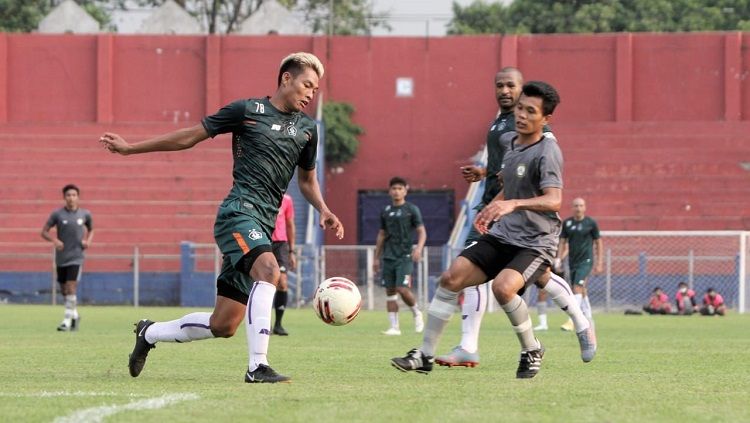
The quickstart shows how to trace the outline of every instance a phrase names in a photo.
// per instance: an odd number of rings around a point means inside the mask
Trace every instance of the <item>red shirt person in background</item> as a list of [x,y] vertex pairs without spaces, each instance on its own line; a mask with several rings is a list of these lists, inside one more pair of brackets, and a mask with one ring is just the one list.
[[702,315],[717,315],[724,316],[726,312],[726,306],[724,303],[723,297],[712,288],[709,288],[703,298],[703,304],[700,310]]
[[646,313],[653,314],[671,314],[671,305],[668,297],[659,286],[654,289],[647,305],[642,308]]
[[698,307],[695,298],[695,290],[689,289],[688,284],[684,282],[679,282],[678,289],[675,295],[675,299],[677,308],[677,314],[684,315],[690,315],[695,312],[698,312]]

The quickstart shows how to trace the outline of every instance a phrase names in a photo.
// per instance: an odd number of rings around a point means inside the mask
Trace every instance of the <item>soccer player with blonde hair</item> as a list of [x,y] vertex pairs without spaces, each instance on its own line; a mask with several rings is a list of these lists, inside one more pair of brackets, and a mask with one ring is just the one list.
[[283,58],[279,69],[277,89],[272,96],[237,100],[225,106],[215,114],[204,118],[200,124],[133,144],[127,142],[117,134],[105,133],[99,140],[109,151],[123,155],[188,149],[209,138],[224,133],[232,133],[233,185],[219,208],[214,227],[214,237],[224,257],[221,273],[217,280],[217,296],[213,313],[195,312],[169,322],[154,322],[145,318],[136,324],[136,341],[128,363],[131,376],[136,377],[141,373],[148,355],[157,342],[176,342],[181,343],[218,337],[232,337],[239,325],[244,322],[247,334],[249,358],[245,381],[249,383],[266,383],[287,382],[291,378],[279,374],[268,365],[267,355],[270,335],[271,310],[280,274],[279,266],[272,252],[271,237],[282,198],[296,169],[301,193],[320,213],[320,226],[334,230],[340,240],[344,234],[343,224],[328,208],[322,197],[315,170],[318,136],[316,122],[303,112],[317,92],[324,69],[318,58],[309,53],[295,53]]

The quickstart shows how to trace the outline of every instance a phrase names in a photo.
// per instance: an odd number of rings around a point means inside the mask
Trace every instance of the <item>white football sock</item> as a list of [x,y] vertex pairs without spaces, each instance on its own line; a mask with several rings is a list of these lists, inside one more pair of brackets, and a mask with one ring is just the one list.
[[249,355],[249,370],[254,371],[261,364],[268,365],[267,356],[270,334],[270,326],[272,306],[276,288],[274,285],[267,282],[259,281],[254,283],[250,293],[246,314],[245,325],[247,332],[247,336]]
[[[581,296],[580,307],[584,315],[589,319],[591,319],[591,311],[590,306],[586,297]],[[582,294],[578,294],[576,295],[580,295]]]
[[587,295],[583,298],[583,302],[585,305],[585,307],[588,312],[587,316],[590,321],[593,322],[593,311],[591,305],[589,301],[589,297]]
[[550,279],[544,289],[555,304],[561,309],[566,312],[573,322],[577,334],[589,327],[589,322],[582,312],[580,304],[581,298],[581,294],[573,294],[565,280],[553,273]]
[[462,307],[462,335],[460,344],[462,349],[471,353],[475,353],[478,349],[478,340],[482,319],[487,307],[487,303],[489,282],[476,286],[468,287],[463,290],[464,296]]
[[545,314],[539,314],[538,316],[540,324],[540,326],[546,327],[548,326],[547,315]]
[[76,310],[77,297],[74,293],[73,295],[65,295],[64,298],[65,302],[64,303],[64,317],[63,322],[66,326],[71,327],[72,319],[76,318],[77,313]]
[[166,322],[157,322],[148,327],[144,335],[147,342],[153,344],[157,342],[174,342],[183,343],[210,338],[214,338],[209,326],[209,322],[211,313],[203,312],[197,312],[186,315],[179,319]]
[[417,304],[414,304],[416,305],[410,307],[414,317],[416,318],[422,314]]
[[420,349],[424,355],[430,356],[434,356],[436,347],[439,340],[445,327],[451,318],[457,305],[457,301],[458,293],[450,291],[440,286],[439,285],[427,310],[428,316],[424,331],[423,343]]
[[390,323],[390,327],[395,329],[399,329],[399,321],[398,312],[388,312],[388,315]]

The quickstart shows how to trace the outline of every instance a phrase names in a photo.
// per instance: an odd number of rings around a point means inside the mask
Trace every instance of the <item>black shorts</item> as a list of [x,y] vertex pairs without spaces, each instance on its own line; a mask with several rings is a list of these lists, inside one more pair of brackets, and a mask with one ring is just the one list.
[[61,285],[69,281],[80,281],[82,265],[69,265],[69,266],[56,267],[57,280]]
[[512,269],[518,271],[523,277],[525,286],[535,282],[547,271],[551,263],[537,251],[503,243],[493,236],[484,234],[477,242],[464,249],[459,255],[467,259],[481,269],[489,279],[493,279],[504,269]]
[[281,273],[287,273],[290,266],[290,249],[288,241],[272,241],[272,251],[277,261]]

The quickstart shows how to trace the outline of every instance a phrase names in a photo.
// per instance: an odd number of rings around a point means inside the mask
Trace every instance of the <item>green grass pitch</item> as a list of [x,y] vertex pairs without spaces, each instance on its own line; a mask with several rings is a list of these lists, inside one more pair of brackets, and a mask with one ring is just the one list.
[[[63,307],[0,305],[0,417],[7,422],[94,421],[119,422],[317,422],[451,422],[685,422],[750,421],[750,353],[750,316],[733,314],[723,318],[596,314],[600,352],[592,363],[582,364],[575,336],[556,329],[563,320],[563,314],[551,314],[552,330],[538,334],[547,350],[540,374],[532,380],[515,380],[518,345],[505,316],[497,312],[486,316],[480,341],[481,365],[474,369],[436,367],[430,375],[399,373],[388,364],[390,359],[421,343],[421,336],[413,333],[410,313],[401,312],[402,337],[385,337],[379,333],[388,326],[385,312],[364,312],[346,327],[328,327],[318,320],[310,309],[286,311],[285,325],[292,335],[286,338],[272,337],[269,358],[274,368],[293,377],[292,384],[271,385],[242,383],[248,355],[242,327],[235,337],[182,344],[161,343],[152,352],[140,378],[130,378],[125,364],[133,343],[133,322],[144,316],[158,321],[177,318],[192,310],[175,308],[81,307],[82,327],[80,332],[56,333]],[[443,337],[439,351],[448,351],[459,340],[459,317],[455,316]],[[181,396],[182,401],[149,407],[150,401],[170,395]]]

